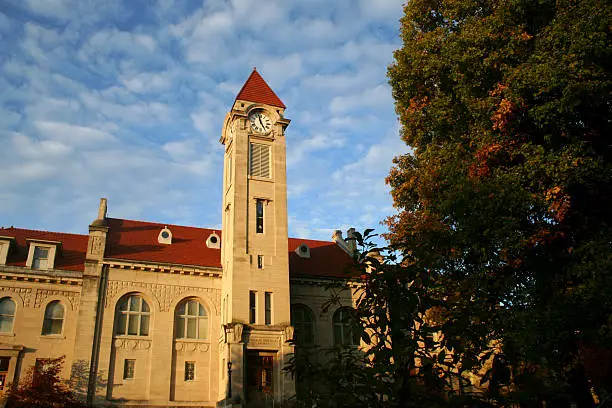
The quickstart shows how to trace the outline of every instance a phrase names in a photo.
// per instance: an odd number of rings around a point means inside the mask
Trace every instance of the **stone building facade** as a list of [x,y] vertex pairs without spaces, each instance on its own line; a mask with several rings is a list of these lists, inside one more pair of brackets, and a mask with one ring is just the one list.
[[[222,231],[107,217],[107,199],[101,199],[97,218],[91,224],[87,235],[8,228],[0,228],[0,389],[17,383],[39,359],[65,356],[65,376],[75,391],[92,405],[167,406],[214,406],[228,399],[244,402],[282,400],[295,394],[295,381],[281,370],[294,348],[291,338],[299,345],[329,345],[352,341],[343,317],[343,307],[353,306],[356,285],[345,273],[353,249],[337,230],[333,242],[288,238],[287,221],[286,148],[285,130],[291,121],[284,117],[285,106],[254,69],[226,116],[220,141],[225,146]],[[321,305],[331,296],[325,289],[330,280],[344,283],[339,307],[322,313]]]

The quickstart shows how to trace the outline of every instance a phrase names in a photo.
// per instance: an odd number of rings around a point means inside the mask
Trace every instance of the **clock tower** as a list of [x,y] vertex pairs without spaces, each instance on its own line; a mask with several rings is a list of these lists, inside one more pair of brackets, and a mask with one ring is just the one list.
[[285,130],[291,121],[284,117],[285,106],[256,70],[254,69],[237,96],[230,111],[226,116],[220,141],[225,146],[223,192],[222,248],[221,260],[223,269],[222,288],[222,322],[224,329],[223,347],[221,351],[221,370],[228,372],[221,376],[221,392],[225,392],[235,399],[240,396],[243,401],[255,401],[272,396],[279,401],[294,394],[293,380],[282,372],[283,365],[293,349],[287,342],[293,335],[290,319],[287,207]]

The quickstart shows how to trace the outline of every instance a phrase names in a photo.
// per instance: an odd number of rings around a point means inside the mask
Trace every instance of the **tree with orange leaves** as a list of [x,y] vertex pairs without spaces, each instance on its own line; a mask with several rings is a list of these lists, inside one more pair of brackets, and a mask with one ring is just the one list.
[[479,366],[474,359],[492,340],[499,341],[513,374],[512,394],[491,396],[502,404],[516,402],[528,407],[545,401],[550,405],[592,407],[598,398],[612,403],[612,383],[588,374],[591,370],[583,356],[585,350],[612,350],[612,103],[610,28],[612,9],[611,3],[594,0],[497,0],[410,0],[401,21],[403,46],[395,52],[395,60],[388,72],[402,128],[401,136],[412,152],[396,159],[388,178],[397,213],[388,219],[389,239],[394,247],[410,254],[413,265],[429,275],[440,299],[447,303],[442,331],[446,347],[472,357],[459,363],[463,367]]

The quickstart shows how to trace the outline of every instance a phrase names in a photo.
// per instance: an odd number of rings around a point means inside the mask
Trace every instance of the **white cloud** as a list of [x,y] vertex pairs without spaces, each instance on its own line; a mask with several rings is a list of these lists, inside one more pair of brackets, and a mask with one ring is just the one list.
[[345,145],[345,138],[341,135],[321,134],[317,134],[310,138],[302,140],[301,142],[295,142],[287,147],[287,162],[288,166],[293,166],[299,163],[304,157],[313,152],[319,151],[319,150],[339,148]]
[[10,138],[13,146],[15,150],[22,158],[39,160],[42,158],[46,159],[55,158],[65,158],[73,151],[73,147],[60,141],[52,140],[46,140],[36,141],[25,135],[18,133],[14,133]]
[[169,89],[172,83],[172,79],[167,71],[162,72],[144,72],[138,73],[128,78],[122,78],[123,83],[129,91],[136,93],[151,93],[163,91]]
[[71,11],[72,5],[70,0],[24,0],[24,4],[31,10],[39,14],[51,17],[54,17],[62,19],[66,19],[71,16]]
[[92,147],[113,142],[116,140],[114,136],[106,132],[91,128],[67,123],[43,121],[35,121],[33,124],[43,136],[53,140],[62,142],[72,146],[85,147]]
[[382,107],[392,106],[393,102],[389,86],[383,85],[377,85],[375,86],[353,94],[348,96],[339,96],[333,98],[330,104],[330,111],[336,114],[340,114],[358,109]]

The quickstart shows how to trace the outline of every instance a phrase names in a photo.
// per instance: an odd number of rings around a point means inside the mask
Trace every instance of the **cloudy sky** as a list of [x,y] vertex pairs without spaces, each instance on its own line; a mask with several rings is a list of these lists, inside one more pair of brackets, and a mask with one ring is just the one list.
[[86,233],[89,222],[95,217],[100,196],[109,199],[109,216],[167,223],[221,228],[222,147],[218,142],[224,116],[254,66],[288,107],[285,115],[293,121],[287,132],[287,157],[290,236],[329,240],[334,229],[381,227],[379,222],[394,211],[384,180],[394,156],[407,150],[400,140],[391,94],[385,75],[394,50],[400,46],[398,32],[403,0],[230,0],[1,0],[0,9],[0,226]]

